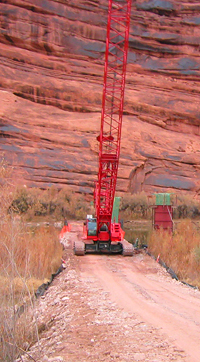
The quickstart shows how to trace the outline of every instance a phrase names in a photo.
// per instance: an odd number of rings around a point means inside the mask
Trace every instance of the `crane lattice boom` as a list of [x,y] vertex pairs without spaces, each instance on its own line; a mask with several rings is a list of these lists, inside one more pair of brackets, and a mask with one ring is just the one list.
[[96,185],[95,198],[97,222],[97,234],[100,229],[105,223],[110,231],[111,226],[111,221],[114,198],[116,186],[118,168],[120,149],[121,131],[123,110],[124,98],[125,81],[127,58],[131,5],[131,0],[109,0],[109,6],[107,30],[104,75],[104,82],[102,102],[101,126],[99,139],[99,164],[98,181]]

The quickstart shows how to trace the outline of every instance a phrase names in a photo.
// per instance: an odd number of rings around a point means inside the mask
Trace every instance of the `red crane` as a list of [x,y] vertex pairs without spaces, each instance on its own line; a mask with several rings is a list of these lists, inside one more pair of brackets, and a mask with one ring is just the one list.
[[97,138],[99,142],[99,164],[98,179],[95,190],[95,198],[96,218],[88,217],[84,228],[85,242],[78,241],[75,246],[75,254],[82,255],[88,251],[92,251],[123,252],[124,255],[133,255],[133,245],[124,240],[124,233],[121,228],[121,225],[112,220],[112,213],[116,187],[120,150],[121,133],[124,99],[125,81],[127,58],[129,34],[131,6],[131,0],[109,0],[107,31],[104,73],[104,83],[102,101],[101,123],[100,134]]

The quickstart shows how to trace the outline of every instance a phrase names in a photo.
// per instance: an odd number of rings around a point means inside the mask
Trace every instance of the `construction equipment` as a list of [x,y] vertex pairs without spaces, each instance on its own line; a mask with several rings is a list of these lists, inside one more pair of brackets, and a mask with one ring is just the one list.
[[88,216],[84,226],[84,241],[77,241],[74,246],[74,251],[76,255],[83,255],[87,252],[106,252],[117,253],[121,252],[124,255],[133,255],[133,246],[124,239],[124,233],[118,220],[112,220],[112,215],[116,186],[120,149],[121,133],[124,97],[125,81],[127,57],[131,7],[131,0],[109,0],[106,46],[105,56],[104,79],[100,135],[96,138],[99,142],[99,164],[98,179],[95,189],[95,201],[96,217]]

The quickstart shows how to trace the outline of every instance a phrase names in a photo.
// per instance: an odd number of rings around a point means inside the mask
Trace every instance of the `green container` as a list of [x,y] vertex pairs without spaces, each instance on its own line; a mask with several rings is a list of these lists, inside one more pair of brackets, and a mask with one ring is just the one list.
[[170,197],[170,193],[159,193],[154,195],[156,195],[156,205],[171,205]]

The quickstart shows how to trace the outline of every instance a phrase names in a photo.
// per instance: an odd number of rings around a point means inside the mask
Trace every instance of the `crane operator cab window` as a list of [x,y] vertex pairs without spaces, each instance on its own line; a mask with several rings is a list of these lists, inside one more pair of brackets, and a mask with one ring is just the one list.
[[87,219],[87,224],[88,236],[96,236],[97,230],[97,223],[96,218],[91,218]]

